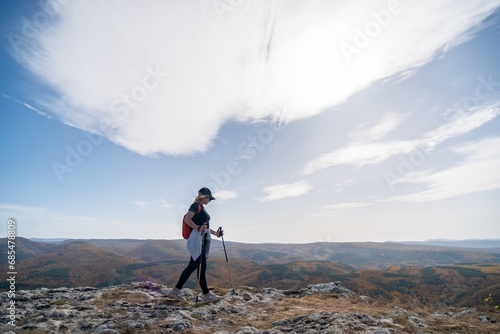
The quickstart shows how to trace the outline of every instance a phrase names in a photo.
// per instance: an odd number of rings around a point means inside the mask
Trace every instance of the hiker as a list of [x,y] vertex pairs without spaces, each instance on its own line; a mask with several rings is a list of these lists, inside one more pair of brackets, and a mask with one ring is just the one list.
[[170,292],[169,296],[179,301],[187,301],[182,295],[181,289],[192,273],[198,269],[198,276],[199,283],[204,295],[202,303],[207,303],[214,302],[222,298],[209,291],[206,279],[206,260],[209,253],[211,238],[211,234],[221,238],[223,231],[221,230],[215,231],[210,228],[210,216],[206,211],[204,206],[214,199],[211,192],[208,188],[201,188],[199,192],[184,218],[184,221],[192,230],[187,240],[187,248],[191,256],[190,261],[188,265],[181,274],[177,284]]

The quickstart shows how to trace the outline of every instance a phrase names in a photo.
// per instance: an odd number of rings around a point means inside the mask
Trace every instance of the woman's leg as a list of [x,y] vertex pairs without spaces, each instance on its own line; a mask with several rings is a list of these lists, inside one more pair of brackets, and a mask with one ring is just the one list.
[[203,294],[207,294],[209,291],[207,284],[206,277],[206,269],[207,267],[206,258],[203,253],[197,260],[196,262],[198,263],[197,267],[199,267],[199,261],[201,257],[201,273],[198,273],[199,276],[200,286],[203,292]]
[[181,275],[178,282],[175,287],[178,289],[182,289],[182,288],[185,283],[189,278],[193,271],[194,272],[198,267],[198,261],[194,261],[190,256],[190,261],[188,265],[181,274]]

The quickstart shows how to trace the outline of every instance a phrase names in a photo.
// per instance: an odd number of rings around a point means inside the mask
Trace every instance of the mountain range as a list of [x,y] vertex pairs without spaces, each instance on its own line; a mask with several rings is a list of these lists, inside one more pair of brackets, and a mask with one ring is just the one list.
[[[237,286],[273,287],[283,289],[300,289],[310,284],[337,281],[359,294],[389,300],[397,299],[415,303],[444,303],[448,305],[482,306],[487,295],[500,296],[500,250],[493,241],[491,248],[467,248],[389,242],[286,244],[248,244],[232,242],[225,242],[228,258],[227,263],[221,241],[213,239],[207,275],[209,284],[223,288],[230,288],[233,283]],[[53,242],[35,241],[18,237],[16,243],[17,289],[24,289],[92,286],[103,287],[140,281],[147,281],[173,286],[189,259],[184,240],[137,240],[131,239],[109,240],[69,240]],[[196,288],[195,274],[185,285],[189,288]],[[7,273],[7,257],[0,258],[0,264]],[[7,249],[7,239],[0,239],[1,248]],[[7,291],[7,282],[1,282],[0,290]],[[231,281],[228,269],[232,272],[233,281]]]

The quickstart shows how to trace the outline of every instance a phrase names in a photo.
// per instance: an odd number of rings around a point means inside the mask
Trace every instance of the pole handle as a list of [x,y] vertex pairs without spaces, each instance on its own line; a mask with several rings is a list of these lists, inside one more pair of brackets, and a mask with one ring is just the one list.
[[226,250],[225,245],[224,238],[222,230],[222,227],[219,227],[217,231],[217,232],[221,231],[222,233],[221,235],[223,247],[225,256],[226,262],[228,262],[228,259]]

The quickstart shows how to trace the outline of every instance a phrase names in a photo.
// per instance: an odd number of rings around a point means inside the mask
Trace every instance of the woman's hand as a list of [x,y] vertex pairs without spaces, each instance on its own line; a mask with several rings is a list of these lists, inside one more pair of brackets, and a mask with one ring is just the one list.
[[223,233],[222,229],[219,229],[216,231],[212,229],[210,229],[210,233],[215,236],[219,238],[223,235]]
[[202,223],[204,224],[202,225],[198,228],[198,232],[199,231],[203,234],[204,234],[207,228],[207,224],[206,223]]

